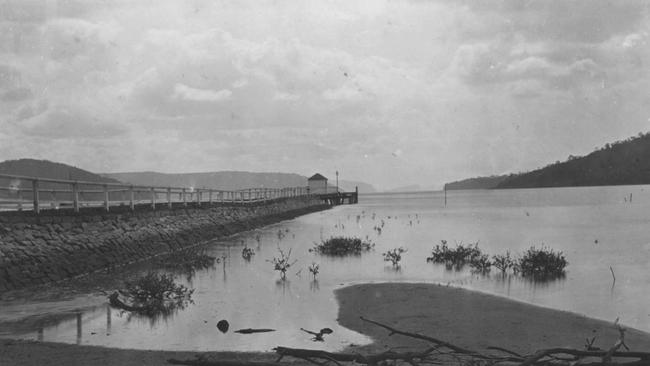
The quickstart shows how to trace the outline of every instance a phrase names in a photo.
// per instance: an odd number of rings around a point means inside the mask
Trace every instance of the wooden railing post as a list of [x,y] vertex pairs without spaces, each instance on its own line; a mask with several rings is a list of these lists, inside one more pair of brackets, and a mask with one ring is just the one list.
[[134,211],[135,207],[135,198],[134,187],[132,184],[129,188],[129,192],[130,208],[131,211]]
[[19,187],[17,191],[18,205],[17,203],[18,209],[18,211],[22,211],[23,207],[22,196],[22,192]]
[[187,206],[186,192],[186,188],[182,188],[182,193],[183,199],[182,197],[183,202],[183,206]]
[[39,183],[38,179],[34,179],[32,182],[33,200],[33,210],[36,214],[40,214],[39,201]]
[[168,208],[171,209],[172,207],[171,191],[171,187],[168,187],[166,193],[166,197],[168,205]]
[[51,202],[50,206],[52,207],[50,208],[56,208],[56,193],[53,189],[50,193]]
[[212,205],[213,203],[213,191],[211,188],[209,191],[209,204]]
[[75,182],[72,184],[73,204],[73,211],[76,213],[80,212],[79,211],[79,197],[78,184],[79,183]]
[[104,208],[106,212],[109,212],[109,205],[110,207],[109,200],[109,194],[108,187],[105,183],[103,186],[104,194]]
[[155,210],[156,200],[156,195],[155,188],[153,187],[150,188],[151,194],[151,205],[153,210]]
[[197,206],[200,206],[201,204],[201,191],[198,189],[196,190]]

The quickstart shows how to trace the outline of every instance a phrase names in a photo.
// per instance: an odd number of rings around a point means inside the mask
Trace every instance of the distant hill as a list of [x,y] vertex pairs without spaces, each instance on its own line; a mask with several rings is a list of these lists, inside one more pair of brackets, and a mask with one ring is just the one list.
[[445,184],[444,189],[447,190],[461,190],[484,189],[492,189],[497,187],[501,183],[509,177],[508,175],[494,175],[496,176],[482,177],[478,177],[465,179]]
[[498,184],[496,188],[522,188],[545,187],[580,186],[619,185],[650,184],[650,132],[623,141],[607,144],[602,148],[583,157],[570,156],[566,162],[558,162],[533,171],[512,176]]
[[624,141],[618,141],[612,144],[607,144],[602,148],[583,157],[570,156],[566,162],[557,162],[540,169],[510,177],[499,184],[496,188],[521,188],[544,187],[579,186],[646,184],[650,183],[650,134],[639,134],[638,136]]
[[[115,179],[127,183],[138,185],[150,185],[161,186],[209,188],[227,190],[233,190],[245,188],[279,188],[301,186],[307,186],[307,177],[291,173],[264,173],[233,171],[220,171],[218,172],[194,173],[181,173],[173,174],[153,172],[104,173],[103,176]],[[340,190],[354,190],[355,186],[359,186],[359,191],[374,191],[374,187],[366,183],[349,181],[339,181]],[[335,186],[335,181],[329,180],[330,185]]]
[[120,183],[117,180],[99,175],[70,165],[45,160],[27,159],[20,159],[16,160],[9,160],[0,162],[0,174],[17,175],[66,180],[73,180],[95,182]]
[[[105,183],[120,183],[119,181],[107,177],[103,177],[94,173],[65,164],[53,162],[45,160],[27,159],[19,159],[17,160],[8,160],[0,163],[0,174],[15,175],[66,180],[72,180]],[[31,191],[32,185],[31,181],[15,179],[0,178],[0,186],[20,188],[25,190],[23,197],[27,198],[31,197]],[[38,187],[42,190],[54,189],[59,190],[67,190],[71,189],[70,184],[60,184],[48,182],[40,182]],[[0,193],[0,197],[5,198],[17,198],[17,192],[2,190]],[[59,193],[58,199],[71,199],[69,194]],[[96,186],[79,185],[79,189],[92,188],[96,188]]]

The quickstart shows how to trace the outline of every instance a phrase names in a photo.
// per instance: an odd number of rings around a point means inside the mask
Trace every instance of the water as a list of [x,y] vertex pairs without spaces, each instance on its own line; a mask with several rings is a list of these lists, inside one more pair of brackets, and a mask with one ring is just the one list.
[[[337,325],[338,306],[332,291],[354,283],[397,281],[435,283],[466,288],[552,308],[574,312],[609,321],[619,317],[624,324],[649,332],[650,328],[650,186],[622,186],[486,191],[450,191],[446,208],[441,192],[361,196],[359,205],[337,207],[211,243],[207,247],[210,255],[228,258],[211,269],[197,272],[190,280],[182,276],[178,279],[195,288],[194,304],[166,319],[152,320],[128,316],[106,306],[106,296],[99,291],[113,291],[122,279],[147,270],[149,263],[133,266],[116,274],[95,276],[35,295],[14,297],[0,302],[0,336],[139,349],[267,351],[278,345],[294,347],[340,350],[348,345],[370,343],[367,337]],[[442,266],[426,263],[432,247],[443,238],[451,244],[478,242],[483,251],[492,254],[505,252],[520,253],[532,245],[544,245],[564,252],[569,262],[566,277],[555,281],[534,282],[511,276],[503,277],[494,270],[489,276],[472,274],[469,270],[449,271]],[[368,237],[377,244],[374,250],[359,257],[329,258],[309,252],[314,243],[333,235]],[[278,246],[297,260],[284,282],[268,261],[278,256]],[[398,271],[382,260],[381,252],[400,246],[407,249]],[[317,331],[325,326],[335,330],[324,342],[314,342],[301,328]],[[235,334],[232,330],[248,328],[274,328],[277,332],[247,335]],[[257,252],[249,263],[240,256],[244,244]],[[306,268],[313,262],[320,264],[320,273],[315,282]],[[218,331],[215,324],[222,319],[230,321],[230,331],[224,334]],[[372,229],[384,222],[381,234]],[[610,266],[617,277],[614,284]]]

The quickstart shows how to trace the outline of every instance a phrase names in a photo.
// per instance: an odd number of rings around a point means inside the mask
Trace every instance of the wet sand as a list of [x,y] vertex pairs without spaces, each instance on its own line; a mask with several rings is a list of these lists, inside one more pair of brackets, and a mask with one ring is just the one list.
[[[388,331],[377,326],[361,321],[360,315],[403,331],[420,333],[477,351],[485,350],[489,346],[499,346],[526,354],[545,348],[557,347],[584,348],[586,338],[597,337],[594,345],[606,349],[612,346],[618,338],[618,331],[613,322],[605,322],[577,314],[539,307],[495,296],[457,288],[426,284],[383,283],[351,286],[335,291],[340,305],[338,321],[341,325],[372,337],[374,344],[360,348],[366,351],[380,351],[396,347],[418,348],[424,344],[400,335],[389,336]],[[626,333],[626,343],[633,351],[650,351],[650,334],[629,328]]]
[[[339,324],[372,337],[375,343],[365,346],[351,346],[349,350],[360,353],[383,351],[390,348],[401,351],[408,349],[422,349],[425,343],[398,335],[389,336],[388,331],[360,320],[359,315],[381,322],[404,331],[417,332],[482,352],[489,346],[500,346],[522,353],[531,353],[541,348],[560,347],[583,348],[587,337],[596,337],[595,347],[608,348],[618,339],[618,333],[612,322],[606,322],[571,313],[538,307],[494,296],[459,289],[427,284],[386,283],[357,285],[336,290],[336,295],[339,302]],[[167,358],[193,359],[202,353],[112,349],[93,346],[80,346],[45,342],[0,340],[0,365],[116,365],[168,365]],[[220,360],[257,361],[273,361],[276,355],[272,353],[237,353],[221,352],[208,354]],[[633,351],[650,351],[650,334],[630,329],[626,333],[626,343]],[[283,362],[302,363],[286,358]]]

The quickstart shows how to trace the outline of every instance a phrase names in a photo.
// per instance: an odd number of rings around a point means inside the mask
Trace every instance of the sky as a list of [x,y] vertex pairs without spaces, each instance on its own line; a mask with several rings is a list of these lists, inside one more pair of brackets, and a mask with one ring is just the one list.
[[437,189],[450,180],[531,170],[574,155],[584,155],[606,144],[650,130],[650,3],[645,1],[563,0],[421,1],[343,0],[339,1],[23,0],[0,0],[0,159],[35,158],[66,163],[95,172],[154,171],[174,173],[231,170],[298,173],[308,176],[318,172],[332,179],[338,170],[341,179],[365,181],[382,190],[413,184]]

